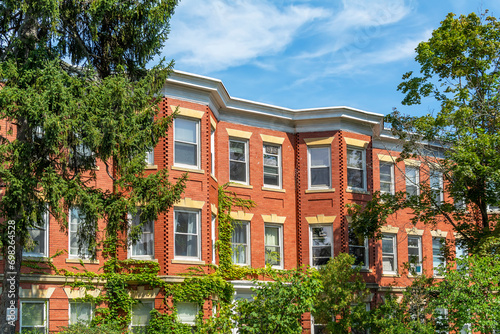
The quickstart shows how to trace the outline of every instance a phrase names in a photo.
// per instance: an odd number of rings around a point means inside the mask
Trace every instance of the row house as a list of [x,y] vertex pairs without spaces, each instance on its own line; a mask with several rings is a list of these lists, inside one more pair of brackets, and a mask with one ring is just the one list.
[[[401,213],[390,218],[383,230],[383,240],[358,240],[350,231],[346,203],[362,204],[371,199],[373,191],[392,193],[399,190],[417,195],[420,182],[428,182],[444,202],[450,200],[443,191],[443,176],[420,160],[405,160],[395,163],[401,149],[397,141],[384,126],[382,115],[347,107],[316,108],[296,110],[230,97],[221,81],[176,70],[167,81],[162,92],[160,118],[177,110],[177,116],[167,134],[147,157],[147,174],[167,168],[172,181],[187,172],[189,177],[183,198],[171,210],[160,215],[156,220],[144,225],[141,240],[119,256],[159,262],[161,277],[174,281],[190,267],[219,262],[213,245],[217,239],[218,186],[225,184],[241,198],[254,200],[256,207],[250,210],[230,212],[236,221],[232,238],[233,262],[238,265],[259,268],[269,264],[278,269],[290,269],[305,265],[319,267],[340,252],[353,253],[373,294],[367,305],[378,300],[379,293],[391,287],[404,289],[414,278],[403,270],[403,264],[411,260],[417,274],[431,272],[446,261],[441,250],[444,241],[452,244],[455,238],[451,227],[443,223],[433,227],[410,223],[411,213]],[[64,277],[53,275],[35,275],[24,269],[20,297],[19,330],[39,328],[55,332],[61,326],[91,317],[93,305],[71,301],[86,292],[67,288]],[[76,232],[81,219],[76,207],[69,214],[69,227],[66,234],[48,215],[42,229],[32,230],[32,237],[39,244],[24,256],[43,260],[66,248],[68,252],[51,260],[57,268],[70,268],[83,261],[87,270],[98,272],[104,261],[101,255],[93,262],[78,254]],[[162,308],[162,298],[152,290],[140,290],[136,297],[144,300],[133,309],[132,326],[144,326],[150,308]],[[192,323],[199,310],[195,304],[182,303],[177,305],[182,322]],[[233,281],[237,298],[247,298],[251,293],[251,281]],[[97,186],[110,187],[104,165],[98,161],[96,166]],[[309,317],[304,317],[304,332],[320,332]],[[207,302],[204,312],[209,317],[211,309]],[[136,217],[130,217],[132,224],[138,223]]]

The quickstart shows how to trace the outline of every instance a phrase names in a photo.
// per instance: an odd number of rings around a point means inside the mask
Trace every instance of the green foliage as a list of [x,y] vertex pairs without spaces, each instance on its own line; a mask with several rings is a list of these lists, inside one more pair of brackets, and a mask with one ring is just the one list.
[[318,295],[315,304],[314,318],[317,323],[326,324],[328,330],[332,333],[347,333],[350,328],[366,328],[368,316],[365,303],[369,293],[363,278],[359,273],[359,267],[353,266],[355,262],[355,258],[345,253],[339,253],[336,257],[329,260],[327,264],[323,267],[319,271],[322,288]]
[[145,333],[152,334],[192,334],[192,326],[178,322],[177,318],[177,314],[175,311],[171,313],[161,314],[156,310],[151,311],[151,318],[148,325]]
[[62,334],[123,334],[123,328],[120,324],[111,322],[106,324],[96,325],[90,325],[79,323],[73,325],[65,326],[59,328],[59,333]]

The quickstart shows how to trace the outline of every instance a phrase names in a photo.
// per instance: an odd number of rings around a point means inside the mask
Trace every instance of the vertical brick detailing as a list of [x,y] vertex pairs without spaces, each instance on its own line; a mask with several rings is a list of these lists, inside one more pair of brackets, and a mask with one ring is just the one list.
[[[205,263],[211,263],[212,259],[211,258],[212,251],[211,246],[211,218],[210,193],[211,163],[211,151],[211,140],[210,136],[211,136],[210,112],[208,107],[206,107],[203,122],[202,120],[203,125],[202,127],[205,139],[204,142],[205,149],[205,153],[201,154],[201,158],[205,157],[205,183],[204,187],[205,193],[205,225],[201,225],[205,227],[205,250],[204,257],[202,254],[202,261],[205,256]],[[205,303],[207,310],[209,307],[208,303]]]
[[339,131],[337,136],[338,140],[339,150],[338,156],[339,162],[339,187],[338,191],[339,195],[339,208],[341,227],[341,233],[340,237],[341,243],[341,252],[348,252],[348,242],[347,235],[348,225],[345,213],[345,197],[344,195],[346,190],[345,181],[345,170],[344,159],[346,153],[344,149],[345,145],[344,144],[342,131]]
[[296,219],[297,233],[296,237],[297,249],[297,268],[304,263],[304,255],[302,239],[304,231],[303,230],[301,204],[301,190],[300,159],[301,155],[300,153],[299,144],[301,136],[298,132],[294,137],[294,144],[293,142],[295,153],[295,191],[296,213]]
[[[168,261],[169,255],[169,243],[170,239],[168,225],[168,213],[161,213],[162,220],[163,238],[163,249],[162,256],[163,262],[161,273],[163,275],[168,275],[169,269],[169,265]],[[159,168],[168,168],[169,165],[168,160],[168,135],[162,139],[161,156],[160,161]],[[168,99],[164,98],[163,100],[161,113],[162,117],[166,117],[168,114]]]

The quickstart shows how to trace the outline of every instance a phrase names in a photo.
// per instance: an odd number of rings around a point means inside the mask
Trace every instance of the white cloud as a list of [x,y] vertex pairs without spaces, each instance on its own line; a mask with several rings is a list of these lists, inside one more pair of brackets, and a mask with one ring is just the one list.
[[318,18],[327,16],[327,12],[323,9],[304,6],[291,6],[279,8],[272,4],[263,0],[237,0],[233,1],[219,0],[210,1],[202,0],[185,0],[180,3],[171,22],[171,31],[166,51],[176,59],[177,68],[184,66],[203,72],[220,70],[233,66],[244,64],[260,56],[275,54],[283,50],[292,40],[300,27]]

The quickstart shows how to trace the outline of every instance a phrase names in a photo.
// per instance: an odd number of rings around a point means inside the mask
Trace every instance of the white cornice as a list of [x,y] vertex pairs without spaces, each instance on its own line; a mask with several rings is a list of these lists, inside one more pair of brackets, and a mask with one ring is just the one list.
[[164,96],[203,104],[209,106],[216,117],[220,120],[274,129],[291,133],[319,131],[346,130],[369,135],[378,135],[383,127],[383,115],[365,111],[345,106],[301,109],[291,109],[243,99],[231,97],[221,80],[180,71],[174,71],[167,80],[162,92]]

